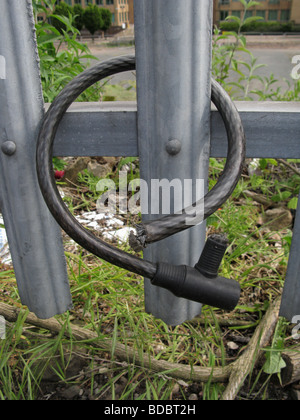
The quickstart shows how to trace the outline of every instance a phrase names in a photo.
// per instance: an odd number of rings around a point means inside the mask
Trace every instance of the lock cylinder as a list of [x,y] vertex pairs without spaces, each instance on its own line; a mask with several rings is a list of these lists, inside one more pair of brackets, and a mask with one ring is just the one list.
[[236,307],[240,298],[241,289],[239,283],[234,280],[218,276],[219,267],[227,247],[227,241],[225,237],[213,236],[208,239],[205,247],[199,261],[194,268],[186,266],[175,266],[163,263],[158,263],[156,275],[151,281],[153,285],[167,289],[176,296],[218,308],[231,311]]
[[207,240],[203,251],[200,257],[199,261],[196,265],[195,268],[204,275],[209,278],[216,278],[222,261],[228,246],[228,241],[225,235],[219,235],[215,234],[210,236]]
[[217,277],[213,279],[206,277],[195,268],[184,266],[173,266],[169,264],[159,263],[157,267],[157,272],[155,276],[151,281],[153,285],[167,289],[176,296],[207,305],[230,311],[236,307],[240,298],[241,289],[239,283],[231,279],[221,277]]

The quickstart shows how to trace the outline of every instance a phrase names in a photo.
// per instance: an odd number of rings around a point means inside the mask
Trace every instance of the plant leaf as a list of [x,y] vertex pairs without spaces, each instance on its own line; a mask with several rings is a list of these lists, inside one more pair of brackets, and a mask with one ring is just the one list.
[[277,351],[271,351],[267,353],[267,360],[263,368],[263,371],[267,374],[273,375],[274,374],[280,373],[282,369],[286,368],[286,364],[285,362],[281,356],[281,353]]

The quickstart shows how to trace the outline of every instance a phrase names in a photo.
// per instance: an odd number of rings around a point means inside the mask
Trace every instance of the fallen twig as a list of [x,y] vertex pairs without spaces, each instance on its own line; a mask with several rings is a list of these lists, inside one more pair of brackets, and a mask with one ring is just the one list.
[[243,193],[246,197],[250,198],[258,203],[263,205],[267,207],[273,207],[277,205],[272,201],[267,199],[264,195],[256,193],[253,192],[248,190],[244,190]]
[[282,370],[281,375],[281,381],[283,386],[285,386],[296,382],[300,380],[300,346],[297,346],[290,350],[291,351],[286,351],[281,355],[284,360],[286,364],[286,367]]
[[294,166],[289,163],[285,160],[283,159],[278,159],[278,161],[282,164],[287,167],[299,176],[300,176],[300,172],[297,167]]
[[[77,341],[85,341],[97,348],[103,351],[111,353],[113,348],[113,354],[115,358],[126,362],[135,364],[159,373],[167,372],[168,376],[186,381],[220,383],[225,383],[229,380],[229,385],[224,395],[224,399],[234,399],[247,376],[257,361],[261,348],[267,344],[273,333],[277,322],[279,309],[279,300],[269,307],[270,308],[264,318],[255,331],[254,335],[245,351],[239,359],[226,367],[217,367],[211,368],[187,365],[158,360],[146,353],[139,352],[130,347],[119,343],[115,343],[113,340],[100,338],[96,333],[77,326],[71,325],[64,329],[64,334],[71,337]],[[57,334],[61,332],[63,325],[56,319],[42,320],[38,318],[32,313],[28,313],[24,322],[37,327],[45,329]],[[0,302],[0,313],[8,322],[16,322],[20,314],[24,315],[24,311],[6,304]]]
[[187,322],[187,324],[196,325],[205,325],[208,323],[212,323],[216,322],[220,327],[230,327],[234,329],[234,327],[238,327],[251,328],[255,326],[256,326],[257,322],[251,317],[246,318],[246,316],[243,320],[239,319],[236,319],[234,316],[230,318],[225,318],[217,314],[214,318],[210,317],[205,317],[205,318],[202,316],[196,317],[192,320]]
[[[141,355],[141,352],[136,351],[128,346],[119,343],[115,343],[110,339],[100,339],[96,333],[76,326],[71,326],[65,329],[64,333],[67,337],[70,331],[74,340],[81,341],[87,341],[103,351],[111,353],[113,348],[114,358],[131,363],[135,363],[136,365],[148,368],[155,372],[167,372],[168,376],[186,381],[191,380],[197,382],[227,382],[230,372],[230,367],[220,368],[221,367],[209,368],[173,363],[156,359],[145,353]],[[26,318],[25,322],[40,328],[46,329],[54,333],[59,333],[63,327],[54,317],[48,320],[42,320],[38,318],[33,314],[29,313]],[[22,310],[14,308],[6,304],[0,303],[0,314],[7,320],[11,322],[16,322],[20,313]]]
[[249,374],[253,369],[261,353],[262,348],[266,346],[270,340],[274,332],[279,317],[280,301],[279,299],[272,304],[256,330],[245,351],[231,366],[231,372],[228,386],[223,395],[223,400],[234,400]]

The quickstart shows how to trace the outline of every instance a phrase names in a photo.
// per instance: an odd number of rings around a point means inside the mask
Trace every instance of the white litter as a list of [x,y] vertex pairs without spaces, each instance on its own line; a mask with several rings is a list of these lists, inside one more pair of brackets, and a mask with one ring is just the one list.
[[[76,216],[77,221],[87,226],[88,227],[94,228],[96,230],[103,230],[103,228],[110,227],[124,226],[124,222],[117,218],[113,215],[109,214],[92,212],[88,212],[80,215],[81,216]],[[103,222],[99,223],[97,223],[101,221]]]
[[129,237],[131,232],[136,233],[135,229],[129,227],[125,227],[125,228],[118,230],[106,232],[103,233],[103,236],[108,239],[114,239],[118,240],[119,243],[124,243],[128,242]]
[[260,159],[256,159],[258,158],[254,159],[249,163],[248,168],[248,172],[250,176],[253,176],[259,168],[260,166]]
[[66,198],[65,197],[65,194],[63,190],[60,188],[58,188],[59,193],[62,199]]
[[[83,224],[86,227],[102,232],[104,238],[111,240],[117,240],[119,244],[123,244],[129,241],[129,236],[131,232],[136,233],[136,229],[129,227],[124,227],[124,222],[119,219],[114,215],[101,213],[91,212],[87,212],[75,217],[79,223]],[[8,241],[6,232],[5,228],[1,227],[5,224],[1,215],[0,216],[0,258],[1,262],[8,265],[12,263],[12,258],[10,253]]]
[[[11,264],[12,262],[12,258],[10,253],[6,231],[3,227],[0,226],[0,260],[5,264]],[[0,225],[4,225],[4,222],[2,217],[0,215]]]
[[131,231],[135,232],[135,229],[130,227],[124,227],[124,222],[113,215],[108,213],[87,212],[75,217],[77,221],[86,227],[102,232],[104,238],[111,240],[115,239],[121,244],[128,241],[129,237]]

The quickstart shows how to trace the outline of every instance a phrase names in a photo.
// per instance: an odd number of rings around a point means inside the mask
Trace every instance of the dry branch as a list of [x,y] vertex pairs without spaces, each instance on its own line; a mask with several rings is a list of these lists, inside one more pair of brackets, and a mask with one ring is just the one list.
[[298,168],[296,166],[292,165],[285,160],[283,159],[277,159],[280,163],[287,167],[291,170],[296,174],[299,176],[300,176],[300,172]]
[[269,306],[270,307],[265,316],[257,328],[245,351],[236,362],[231,365],[231,373],[228,386],[223,395],[223,400],[234,400],[249,374],[253,369],[260,356],[262,348],[268,344],[274,332],[279,317],[280,301],[279,299]]
[[[167,372],[168,376],[187,381],[191,380],[197,382],[227,382],[230,372],[230,367],[221,368],[217,367],[213,368],[209,368],[172,363],[166,361],[158,360],[145,353],[141,357],[140,352],[136,351],[128,346],[118,343],[114,344],[112,340],[99,338],[96,333],[76,326],[71,326],[71,333],[74,340],[79,341],[88,341],[92,342],[93,346],[98,348],[103,351],[111,353],[114,348],[114,357],[120,360],[150,369],[155,372]],[[54,333],[59,333],[63,326],[55,319],[43,320],[39,319],[33,314],[29,313],[25,321],[27,323],[50,331]],[[14,308],[6,304],[0,303],[0,314],[7,320],[14,323],[22,310]],[[66,336],[70,333],[67,327],[64,332]]]
[[282,385],[285,386],[296,382],[300,380],[300,346],[293,348],[291,351],[287,351],[283,353],[282,352],[282,357],[284,360],[286,364],[286,368],[283,369],[281,373],[281,377]]
[[[203,382],[227,382],[229,378],[229,385],[224,395],[224,399],[234,399],[247,376],[257,360],[260,353],[261,348],[269,342],[274,331],[278,318],[279,307],[280,303],[278,301],[271,305],[266,315],[255,331],[254,335],[242,356],[235,362],[223,368],[221,367],[210,368],[173,363],[161,360],[157,360],[146,353],[142,354],[134,349],[119,343],[113,343],[113,340],[100,338],[96,333],[76,326],[70,326],[63,331],[66,336],[71,335],[74,340],[79,341],[87,341],[100,350],[111,353],[113,348],[114,357],[118,360],[144,367],[153,371],[161,373],[166,372],[168,376],[186,381]],[[34,314],[28,313],[24,322],[40,328],[49,330],[53,333],[58,333],[62,330],[63,326],[59,321],[54,318],[47,320],[38,319]],[[23,310],[15,308],[0,302],[0,313],[7,321],[16,322],[21,312],[23,316]]]
[[252,191],[244,190],[243,193],[246,197],[250,198],[258,203],[263,205],[267,207],[274,207],[275,203],[274,202],[267,199],[266,199],[264,195],[253,192]]

